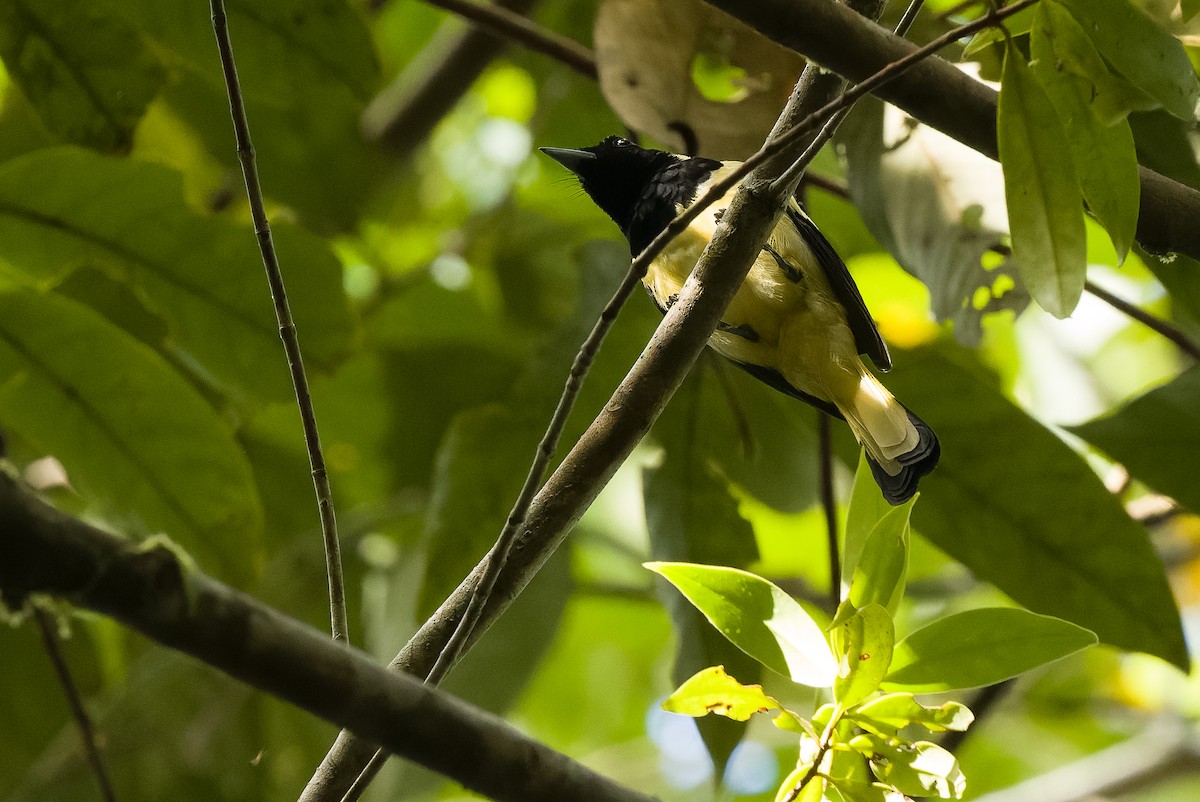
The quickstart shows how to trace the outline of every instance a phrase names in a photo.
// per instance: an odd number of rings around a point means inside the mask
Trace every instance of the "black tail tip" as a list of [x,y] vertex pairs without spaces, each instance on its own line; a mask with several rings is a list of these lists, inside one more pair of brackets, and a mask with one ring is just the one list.
[[894,476],[887,474],[877,462],[867,457],[874,478],[887,502],[894,506],[901,505],[910,499],[917,492],[920,479],[931,472],[937,464],[940,456],[940,444],[934,432],[922,421],[909,411],[907,415],[919,433],[919,441],[915,448],[898,459],[902,467],[899,473]]

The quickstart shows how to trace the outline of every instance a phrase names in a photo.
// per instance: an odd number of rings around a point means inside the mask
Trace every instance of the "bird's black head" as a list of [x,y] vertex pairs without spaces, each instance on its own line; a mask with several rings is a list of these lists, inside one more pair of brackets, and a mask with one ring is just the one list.
[[707,175],[717,163],[706,160],[685,158],[661,151],[643,148],[621,137],[612,136],[591,147],[580,149],[540,148],[545,153],[576,174],[584,190],[602,210],[610,216],[629,240],[636,254],[675,216],[677,203],[691,203],[700,178],[689,176],[687,181],[679,181],[672,166],[695,163],[703,166],[703,175]]

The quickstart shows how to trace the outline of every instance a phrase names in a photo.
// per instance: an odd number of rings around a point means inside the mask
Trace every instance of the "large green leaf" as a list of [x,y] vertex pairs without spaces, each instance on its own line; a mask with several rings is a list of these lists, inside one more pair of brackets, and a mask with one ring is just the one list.
[[999,151],[1003,170],[1014,257],[1031,296],[1045,309],[1060,318],[1070,315],[1082,294],[1086,268],[1086,237],[1078,179],[1069,155],[1068,139],[1053,105],[1037,82],[1019,50],[1012,46],[1007,49],[997,115]]
[[[365,19],[343,0],[284,0],[266,3],[249,0],[230,0],[226,4],[229,26],[265,194],[289,204],[301,214],[305,225],[315,230],[345,229],[354,224],[371,187],[388,173],[379,169],[378,155],[365,145],[359,129],[359,118],[379,79],[375,51]],[[110,0],[113,13],[123,15],[144,32],[178,69],[173,86],[163,96],[168,107],[198,134],[205,147],[229,169],[238,169],[226,94],[207,3],[163,3],[156,0]],[[159,146],[163,158],[172,159],[169,143]]]
[[1127,0],[1059,0],[1079,22],[1101,53],[1125,78],[1160,102],[1166,110],[1180,119],[1192,120],[1200,94],[1200,83],[1181,43],[1174,36]]
[[1095,644],[1097,640],[1093,632],[1060,619],[1013,608],[985,608],[963,612],[940,619],[912,633],[895,645],[891,667],[884,684],[886,688],[914,692],[938,692],[990,685],[1013,677],[1044,664],[1057,660]]
[[8,428],[61,460],[78,492],[119,520],[147,532],[162,531],[198,554],[220,555],[231,564],[244,557],[260,535],[262,510],[246,458],[226,424],[196,391],[155,353],[79,303],[27,290],[0,292],[0,421]]
[[1045,90],[1069,135],[1067,141],[1088,206],[1110,234],[1120,262],[1124,260],[1133,242],[1137,224],[1140,192],[1137,159],[1132,131],[1123,115],[1107,113],[1099,107],[1106,94],[1103,90],[1105,78],[1109,78],[1107,67],[1081,27],[1065,9],[1053,3],[1039,4],[1031,39],[1033,73]]
[[[262,264],[252,229],[197,215],[184,205],[180,176],[159,166],[103,157],[73,148],[55,148],[16,159],[0,168],[0,257],[37,282],[54,282],[81,265],[100,268],[129,283],[168,324],[170,337],[163,347],[233,391],[284,400],[293,394]],[[314,368],[331,367],[349,348],[350,324],[339,265],[326,245],[296,227],[276,226],[276,244],[307,365]]]
[[166,75],[137,30],[123,20],[104,13],[88,0],[58,0],[48,3],[35,0],[10,0],[0,5],[0,56],[10,74],[36,109],[46,127],[65,140],[103,150],[124,150],[130,147],[134,129],[152,98],[156,95]]
[[1030,609],[1062,618],[1095,631],[1104,643],[1151,653],[1183,667],[1189,664],[1178,612],[1161,563],[1142,528],[1133,522],[1084,461],[1065,444],[1002,396],[992,377],[973,366],[966,355],[942,346],[896,353],[896,368],[889,376],[889,386],[939,434],[943,453],[938,468],[922,482],[922,496],[914,511],[913,527],[938,547]]
[[1172,381],[1131,401],[1115,413],[1072,428],[1075,433],[1092,443],[1125,466],[1131,474],[1160,492],[1170,496],[1194,511],[1200,511],[1200,489],[1195,480],[1195,470],[1200,449],[1200,420],[1197,416],[1197,401],[1200,397],[1200,367],[1193,367]]
[[770,582],[747,572],[730,568],[679,563],[646,563],[647,567],[666,578],[700,610],[712,624],[736,645],[764,665],[796,682],[815,687],[831,687],[837,673],[837,664],[820,628],[796,601]]

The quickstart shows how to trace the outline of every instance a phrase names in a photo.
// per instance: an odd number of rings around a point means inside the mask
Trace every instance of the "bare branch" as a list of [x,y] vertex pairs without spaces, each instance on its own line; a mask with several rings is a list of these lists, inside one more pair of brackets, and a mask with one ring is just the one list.
[[334,642],[317,631],[196,570],[188,557],[163,540],[135,544],[108,534],[50,507],[8,474],[0,473],[0,598],[17,610],[35,593],[60,596],[80,606],[108,615],[153,639],[362,736],[493,799],[514,802],[652,802],[650,797],[626,788],[517,731],[502,720],[415,680],[380,667],[363,652]]

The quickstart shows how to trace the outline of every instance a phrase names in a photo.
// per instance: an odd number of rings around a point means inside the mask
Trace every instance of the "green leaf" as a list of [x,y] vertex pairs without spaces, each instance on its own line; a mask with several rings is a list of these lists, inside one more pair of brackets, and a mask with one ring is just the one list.
[[1200,421],[1196,414],[1196,401],[1200,396],[1200,367],[1192,367],[1168,383],[1132,400],[1115,413],[1070,429],[1126,467],[1132,475],[1145,482],[1156,490],[1175,499],[1193,511],[1200,511],[1200,490],[1194,476],[1200,444]]
[[1183,22],[1188,22],[1200,12],[1200,0],[1181,0],[1180,4],[1181,8]]
[[665,711],[698,718],[713,714],[730,718],[739,721],[748,721],[753,714],[779,711],[779,715],[772,719],[780,728],[790,731],[804,731],[800,717],[782,706],[778,701],[764,692],[761,685],[744,685],[726,673],[723,666],[705,668],[690,678],[666,699],[661,706]]
[[1070,12],[1088,34],[1098,50],[1125,78],[1160,102],[1166,110],[1180,119],[1192,120],[1200,94],[1200,83],[1181,43],[1169,32],[1126,0],[1059,0]]
[[848,717],[861,727],[883,737],[894,737],[898,731],[912,724],[918,724],[933,732],[939,732],[948,730],[965,731],[974,720],[974,716],[966,706],[956,702],[947,702],[938,707],[931,708],[922,705],[909,693],[890,693],[873,699],[847,712]]
[[916,497],[902,505],[892,509],[875,525],[863,546],[862,553],[855,569],[850,587],[849,600],[855,607],[864,607],[871,604],[881,605],[890,616],[894,614],[903,595],[908,562],[909,540],[909,520]]
[[844,576],[853,576],[857,569],[857,565],[862,556],[866,542],[880,520],[893,509],[886,501],[879,490],[866,460],[865,451],[860,450],[859,459],[846,518],[846,524],[843,542],[843,557],[842,568]]
[[126,151],[131,147],[134,128],[165,80],[165,72],[136,29],[123,20],[97,8],[93,0],[58,0],[48,3],[35,0],[10,0],[0,5],[0,55],[8,72],[36,109],[47,129],[65,140],[105,151]]
[[941,747],[929,742],[906,744],[872,737],[874,753],[870,759],[873,770],[880,781],[893,787],[902,794],[919,797],[936,797],[946,799],[960,799],[966,787],[966,780],[953,755]]
[[[314,230],[347,229],[355,223],[372,186],[388,175],[377,153],[365,143],[358,123],[366,102],[378,88],[379,68],[374,44],[364,16],[343,0],[282,0],[266,3],[249,0],[226,0],[226,10],[265,195],[283,201],[301,214],[303,224]],[[172,114],[189,125],[207,149],[228,169],[238,168],[223,79],[215,47],[207,3],[166,4],[155,0],[108,0],[113,10],[137,26],[172,63],[174,80],[162,98]],[[176,164],[169,142],[161,144],[159,156]]]
[[75,489],[116,519],[147,532],[163,531],[196,555],[220,559],[231,565],[248,557],[260,535],[262,510],[247,460],[226,424],[193,388],[152,351],[81,304],[28,290],[0,292],[0,418],[6,427],[63,462]]
[[1056,112],[1044,90],[1037,83],[1019,50],[1010,45],[1006,52],[997,116],[999,151],[1003,168],[1013,253],[1025,285],[1039,305],[1059,318],[1067,317],[1077,305],[1084,286],[1086,265],[1086,237],[1082,209],[1082,198],[1075,169],[1069,157],[1069,142]]
[[970,355],[943,345],[897,352],[888,387],[937,432],[943,448],[939,467],[922,481],[921,501],[914,509],[913,528],[946,553],[1029,609],[1063,618],[1094,631],[1104,643],[1154,654],[1182,667],[1189,665],[1179,614],[1160,559],[1144,533],[1078,454],[1005,398],[995,385],[995,377],[980,369]]
[[[73,148],[55,148],[24,156],[0,166],[0,257],[38,283],[54,283],[77,267],[92,265],[129,284],[168,325],[170,337],[161,347],[186,364],[196,365],[202,375],[243,394],[284,401],[294,397],[254,231],[193,213],[185,204],[179,175],[156,165],[106,158]],[[350,347],[350,321],[338,262],[324,243],[296,228],[284,225],[275,227],[276,244],[306,363],[311,368],[331,368]]]
[[859,610],[834,630],[839,658],[838,676],[834,686],[834,697],[841,707],[848,708],[857,704],[876,690],[888,671],[894,643],[894,629],[891,616],[881,605],[872,603]]
[[884,687],[914,692],[938,692],[990,685],[1067,656],[1095,644],[1097,639],[1094,633],[1063,620],[1014,608],[986,608],[962,612],[936,621],[914,632],[896,644],[890,669]]
[[1031,39],[1033,73],[1049,97],[1063,125],[1071,134],[1066,140],[1079,177],[1084,197],[1093,213],[1105,227],[1112,239],[1120,264],[1133,244],[1137,224],[1140,194],[1140,183],[1133,134],[1124,116],[1105,112],[1100,106],[1110,94],[1102,91],[1108,69],[1085,33],[1066,10],[1053,3],[1039,4]]
[[774,584],[747,572],[730,568],[679,563],[651,562],[645,566],[667,579],[705,615],[707,619],[733,643],[767,667],[802,684],[814,687],[831,687],[837,674],[838,666],[821,630],[799,604]]

